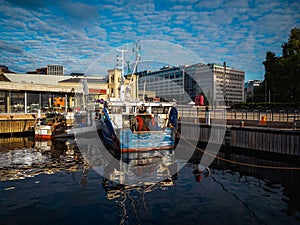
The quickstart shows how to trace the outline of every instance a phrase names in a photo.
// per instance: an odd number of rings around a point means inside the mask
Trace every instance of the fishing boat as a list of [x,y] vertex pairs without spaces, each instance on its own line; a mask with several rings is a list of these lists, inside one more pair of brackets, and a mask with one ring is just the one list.
[[176,147],[177,139],[176,131],[178,127],[178,119],[177,121],[178,114],[177,110],[173,103],[165,102],[160,103],[158,102],[126,102],[110,101],[103,109],[100,121],[100,127],[99,134],[103,143],[107,148],[116,150],[122,152],[129,152],[172,149]]
[[34,130],[35,138],[40,139],[52,139],[56,135],[64,134],[67,128],[66,121],[63,114],[57,113],[49,113],[43,118],[41,118],[40,113],[41,112],[38,112],[38,116],[36,124],[34,126]]
[[92,133],[96,133],[99,128],[100,123],[99,122],[99,113],[94,111],[81,111],[79,112],[75,112],[74,114],[73,123],[69,126],[62,132],[56,134],[53,136],[57,139],[75,137],[80,134],[88,135]]
[[174,149],[177,143],[178,113],[176,106],[176,102],[166,102],[157,97],[146,101],[145,98],[139,99],[132,95],[132,90],[131,82],[135,73],[139,59],[139,55],[137,55],[131,75],[127,76],[127,85],[122,67],[122,75],[120,87],[120,98],[110,98],[103,103],[103,107],[100,119],[100,124],[99,135],[106,148],[113,149],[120,152],[133,152],[142,151],[161,150]]

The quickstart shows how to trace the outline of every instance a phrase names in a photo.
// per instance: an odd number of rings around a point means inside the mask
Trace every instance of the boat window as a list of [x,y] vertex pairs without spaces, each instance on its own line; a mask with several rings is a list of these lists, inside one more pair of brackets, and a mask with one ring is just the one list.
[[163,112],[163,107],[152,107],[152,113],[157,114],[162,114]]
[[138,109],[138,113],[145,113],[147,108],[144,106],[140,106]]
[[136,113],[136,107],[134,105],[132,108],[132,112],[135,113]]
[[164,112],[162,113],[167,114],[169,110],[169,107],[165,106],[164,108]]
[[119,107],[113,107],[112,112],[115,113],[121,113],[121,108]]

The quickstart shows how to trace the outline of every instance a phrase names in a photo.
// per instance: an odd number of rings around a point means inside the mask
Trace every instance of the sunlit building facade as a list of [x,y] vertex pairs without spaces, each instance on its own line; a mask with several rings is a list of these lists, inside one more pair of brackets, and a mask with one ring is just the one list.
[[138,88],[141,92],[143,89],[148,90],[155,91],[157,96],[169,100],[175,100],[183,104],[194,100],[197,95],[204,95],[210,105],[218,106],[224,104],[228,105],[244,101],[244,71],[239,70],[226,66],[226,62],[224,65],[198,63],[198,64],[169,67],[164,67],[156,71],[144,71],[138,73],[139,77]]

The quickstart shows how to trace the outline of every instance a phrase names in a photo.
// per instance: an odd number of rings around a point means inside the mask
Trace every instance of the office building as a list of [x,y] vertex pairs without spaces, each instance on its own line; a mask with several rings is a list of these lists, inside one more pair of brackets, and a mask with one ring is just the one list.
[[262,83],[262,81],[260,80],[250,80],[245,83],[245,101],[249,102],[247,101],[253,102],[254,100],[254,95],[255,91],[259,88]]
[[139,77],[138,85],[140,92],[144,89],[156,92],[156,96],[163,98],[169,101],[175,99],[181,104],[189,102],[199,95],[204,95],[211,106],[212,105],[217,106],[226,104],[227,106],[235,103],[244,101],[244,71],[239,70],[226,66],[226,62],[225,65],[197,63],[199,64],[177,66],[171,67],[167,66],[155,71],[144,71],[138,73]]
[[47,65],[47,75],[64,75],[64,71],[63,66],[59,65]]

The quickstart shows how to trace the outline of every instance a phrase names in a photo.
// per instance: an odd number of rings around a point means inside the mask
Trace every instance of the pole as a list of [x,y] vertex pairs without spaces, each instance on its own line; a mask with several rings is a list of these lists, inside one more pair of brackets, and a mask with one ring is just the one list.
[[27,113],[27,93],[25,90],[24,97],[24,108],[25,106],[24,110],[26,110],[23,112]]
[[65,114],[67,114],[68,110],[68,97],[66,92],[65,94]]

